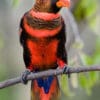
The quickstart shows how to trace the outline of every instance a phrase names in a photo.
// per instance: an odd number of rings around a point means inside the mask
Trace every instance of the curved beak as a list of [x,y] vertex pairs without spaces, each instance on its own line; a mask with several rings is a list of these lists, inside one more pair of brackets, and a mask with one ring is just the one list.
[[58,8],[59,7],[69,7],[70,5],[70,0],[58,0],[56,4]]

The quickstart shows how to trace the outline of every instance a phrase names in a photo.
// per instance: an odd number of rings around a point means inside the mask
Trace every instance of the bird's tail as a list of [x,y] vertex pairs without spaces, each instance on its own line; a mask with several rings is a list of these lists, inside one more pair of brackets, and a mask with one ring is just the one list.
[[32,81],[31,86],[31,100],[59,100],[60,94],[59,86],[58,79],[56,76],[50,76],[48,77],[39,78],[37,79]]

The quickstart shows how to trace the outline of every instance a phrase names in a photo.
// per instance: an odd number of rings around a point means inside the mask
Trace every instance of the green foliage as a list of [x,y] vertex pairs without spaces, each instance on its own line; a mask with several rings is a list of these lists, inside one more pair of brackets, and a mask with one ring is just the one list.
[[83,87],[89,95],[91,94],[91,90],[94,85],[95,87],[95,85],[99,79],[99,74],[96,72],[90,72],[86,73],[84,75],[84,73],[79,75],[79,83],[82,89]]
[[11,96],[13,92],[12,91],[10,88],[8,89],[4,89],[0,90],[0,100],[13,100],[13,98],[10,98],[14,96]]
[[96,41],[95,51],[93,56],[94,60],[94,63],[99,63],[100,65],[100,37],[98,37]]
[[86,54],[82,53],[80,53],[81,59],[85,65],[91,65],[96,64],[100,64],[100,38],[97,38],[97,39],[95,43],[95,49],[94,53],[90,56]]
[[68,86],[67,75],[62,75],[60,78],[60,82],[59,80],[60,84],[60,85],[64,94],[67,96],[71,94],[70,91],[69,87]]
[[19,0],[12,0],[12,4],[14,8],[15,7],[18,6],[19,2]]
[[[79,79],[80,86],[86,89],[87,93],[90,94],[91,92],[92,87],[99,81],[99,73],[97,72],[89,72],[86,74],[82,73],[84,74],[80,74]],[[98,64],[100,64],[100,38],[98,38],[96,42],[96,44],[95,48],[96,48],[94,53],[92,53],[94,54],[90,56],[83,53],[81,53],[81,58],[84,64],[84,65],[88,66]]]
[[79,21],[86,20],[86,21],[89,25],[91,28],[91,29],[96,30],[96,26],[97,28],[96,24],[99,18],[100,17],[96,18],[96,16],[98,13],[97,14],[97,9],[99,5],[98,4],[98,0],[80,0],[80,1],[77,5],[76,9],[74,10],[74,14],[78,22]]
[[[85,73],[82,73],[76,76],[74,75],[71,76],[73,77],[71,82],[69,83],[72,84],[73,88],[75,88],[77,87],[74,87],[74,83],[78,85],[77,86],[84,89],[87,93],[89,95],[91,94],[91,90],[99,81],[99,72],[89,72]],[[95,43],[95,49],[92,55],[88,55],[83,52],[80,51],[80,56],[81,60],[84,65],[84,66],[88,66],[88,67],[93,65],[100,64],[100,38],[97,38],[96,42]],[[67,79],[67,76],[66,75],[62,75],[60,82],[62,89],[63,92],[67,95],[71,95],[74,93],[71,93]],[[74,68],[74,66],[78,66],[72,63],[70,63],[72,67],[73,66]],[[74,59],[75,58],[71,59],[74,60]]]
[[[99,3],[98,5],[98,0],[80,0],[77,5],[75,9],[74,10],[74,14],[78,22],[83,21],[84,21],[89,25],[92,30],[96,32],[97,30],[98,25],[97,22],[99,21],[100,17],[100,16],[97,16],[98,12],[97,11],[98,7]],[[80,74],[78,78],[80,87],[85,89],[89,95],[91,92],[92,87],[99,81],[99,73],[97,72],[87,72],[89,73],[84,73]],[[94,47],[95,49],[92,55],[88,55],[81,51],[80,53],[80,57],[82,62],[85,66],[89,66],[97,64],[100,64],[100,38],[97,38],[96,42],[95,43],[95,47]]]
[[3,47],[4,43],[3,44],[3,39],[1,37],[1,33],[0,35],[0,49]]
[[95,15],[95,12],[97,8],[97,0],[80,0],[80,1],[77,6],[75,10],[74,11],[75,17],[78,18],[76,19],[80,21],[81,20],[85,18],[90,18],[94,13]]

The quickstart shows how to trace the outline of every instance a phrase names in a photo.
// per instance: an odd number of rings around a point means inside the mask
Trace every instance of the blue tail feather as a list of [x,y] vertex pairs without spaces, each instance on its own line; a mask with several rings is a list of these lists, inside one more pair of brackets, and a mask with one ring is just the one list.
[[38,78],[37,81],[39,87],[43,87],[45,93],[47,94],[49,91],[51,85],[54,78],[53,76],[49,76],[49,77],[44,78],[46,79],[40,78]]

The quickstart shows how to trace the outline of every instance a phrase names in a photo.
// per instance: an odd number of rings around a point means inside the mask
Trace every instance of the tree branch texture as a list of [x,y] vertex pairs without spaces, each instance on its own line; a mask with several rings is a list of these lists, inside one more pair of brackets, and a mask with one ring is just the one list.
[[[52,76],[53,74],[53,76],[63,74],[68,74],[77,73],[85,72],[94,71],[100,71],[100,65],[94,65],[96,66],[91,66],[85,67],[87,66],[83,67],[85,66],[81,67],[67,67],[67,68],[64,72],[64,73],[63,72],[63,69],[59,69],[51,70],[44,71],[35,73],[30,73],[32,74],[28,75],[27,80],[31,80],[36,79],[42,77],[48,76]],[[0,82],[0,89],[5,88],[9,86],[15,85],[16,84],[21,83],[21,76],[11,79],[6,80],[2,82]]]

